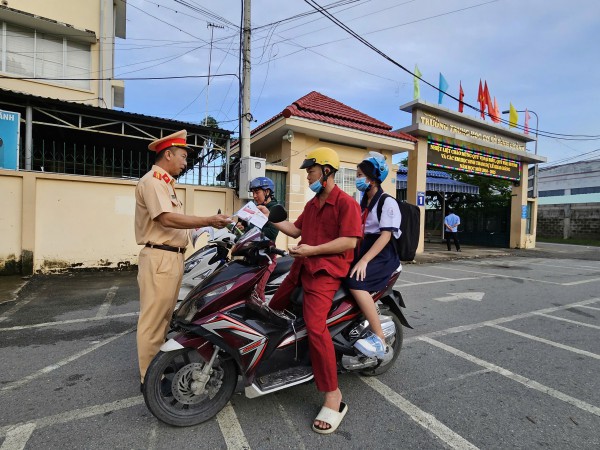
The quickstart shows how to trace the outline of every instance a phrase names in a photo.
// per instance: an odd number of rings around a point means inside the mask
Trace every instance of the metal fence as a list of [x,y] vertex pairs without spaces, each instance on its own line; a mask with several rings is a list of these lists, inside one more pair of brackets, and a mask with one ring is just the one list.
[[[129,179],[139,179],[150,170],[154,162],[154,154],[146,150],[144,146],[133,148],[126,148],[122,146],[109,146],[72,143],[44,139],[34,140],[31,161],[25,161],[25,153],[21,151],[19,167],[31,167],[32,170],[45,172]],[[209,143],[188,157],[188,168],[185,173],[180,176],[178,182],[184,184],[229,187],[225,174],[226,150]]]

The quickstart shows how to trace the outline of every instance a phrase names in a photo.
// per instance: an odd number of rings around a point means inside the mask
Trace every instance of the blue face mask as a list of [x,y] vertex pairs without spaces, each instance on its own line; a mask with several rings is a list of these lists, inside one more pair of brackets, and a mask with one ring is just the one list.
[[321,178],[318,179],[318,180],[309,185],[310,190],[318,194],[321,191],[323,187],[321,183]]
[[370,185],[367,181],[366,177],[361,177],[356,179],[355,184],[357,189],[362,192],[366,192],[370,187]]

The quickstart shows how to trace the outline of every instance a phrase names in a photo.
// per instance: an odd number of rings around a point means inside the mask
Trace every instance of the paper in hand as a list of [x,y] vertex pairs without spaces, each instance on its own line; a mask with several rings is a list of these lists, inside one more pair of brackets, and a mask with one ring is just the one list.
[[235,214],[238,218],[252,224],[257,227],[261,229],[267,223],[268,219],[257,207],[253,202],[249,202],[243,207]]

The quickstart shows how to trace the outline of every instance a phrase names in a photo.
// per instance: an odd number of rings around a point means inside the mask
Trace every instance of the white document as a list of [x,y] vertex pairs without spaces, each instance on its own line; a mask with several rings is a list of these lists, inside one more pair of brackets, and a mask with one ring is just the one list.
[[268,220],[268,219],[257,207],[253,202],[248,202],[245,206],[240,209],[235,215],[240,219],[252,224],[258,228],[262,229]]

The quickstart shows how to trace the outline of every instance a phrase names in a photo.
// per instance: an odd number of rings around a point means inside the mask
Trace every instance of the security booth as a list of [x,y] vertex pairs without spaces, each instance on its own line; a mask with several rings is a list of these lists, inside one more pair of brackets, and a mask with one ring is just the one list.
[[424,198],[427,187],[427,168],[440,168],[446,170],[502,179],[512,181],[512,191],[510,207],[510,221],[508,246],[512,248],[535,248],[537,199],[527,197],[528,165],[546,162],[546,158],[529,152],[526,148],[526,144],[536,140],[533,136],[512,130],[477,118],[417,99],[399,107],[403,111],[411,113],[412,117],[410,125],[397,131],[414,136],[417,140],[414,150],[408,153],[408,165],[406,191],[407,201],[421,207],[421,236],[417,252],[422,252],[424,245],[425,209]]

